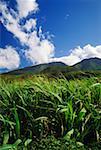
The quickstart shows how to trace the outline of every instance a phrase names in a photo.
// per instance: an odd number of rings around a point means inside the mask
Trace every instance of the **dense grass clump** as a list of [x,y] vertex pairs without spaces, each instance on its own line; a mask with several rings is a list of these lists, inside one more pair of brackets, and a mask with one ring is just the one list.
[[84,150],[89,148],[96,149],[101,149],[101,88],[101,78],[95,78],[97,77],[82,79],[76,79],[68,81],[68,80],[64,78],[58,79],[49,79],[45,77],[38,76],[38,77],[33,76],[33,77],[25,79],[7,80],[1,79],[0,84],[0,146],[1,144],[0,150],[18,149],[39,150],[45,149],[46,150],[70,150],[79,149]]

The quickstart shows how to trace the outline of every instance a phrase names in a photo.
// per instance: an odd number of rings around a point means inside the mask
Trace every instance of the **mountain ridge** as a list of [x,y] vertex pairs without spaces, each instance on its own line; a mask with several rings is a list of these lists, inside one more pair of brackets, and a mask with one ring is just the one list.
[[52,62],[48,63],[40,64],[36,65],[27,67],[18,69],[3,73],[1,73],[5,75],[8,74],[12,75],[17,74],[15,75],[19,74],[17,75],[23,74],[28,72],[31,73],[31,72],[34,73],[39,73],[49,67],[51,67],[58,66],[56,67],[60,66],[58,67],[62,66],[60,67],[66,66],[67,66],[67,65],[61,62]]
[[97,70],[101,70],[101,59],[99,58],[95,58],[97,57],[93,58],[85,59],[80,62],[79,62],[72,66],[73,67],[78,70],[79,69],[83,71],[86,70],[87,71],[94,70],[92,71]]
[[3,75],[17,75],[32,74],[48,73],[59,72],[64,72],[79,71],[96,71],[101,70],[101,59],[99,58],[94,57],[96,58],[91,58],[82,60],[81,62],[77,63],[76,64],[72,66],[68,66],[64,63],[60,62],[54,62],[42,64],[37,65],[23,68],[15,70],[8,72],[0,74]]

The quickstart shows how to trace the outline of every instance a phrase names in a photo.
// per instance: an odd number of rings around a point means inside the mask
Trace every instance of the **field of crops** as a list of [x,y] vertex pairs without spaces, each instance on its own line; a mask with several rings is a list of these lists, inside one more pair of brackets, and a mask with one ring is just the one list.
[[6,80],[1,79],[0,84],[0,150],[89,150],[101,150],[101,77],[95,77],[83,79],[66,80],[65,77],[60,79],[49,79],[45,77],[38,76],[38,77],[33,76],[33,77],[25,79],[11,80]]

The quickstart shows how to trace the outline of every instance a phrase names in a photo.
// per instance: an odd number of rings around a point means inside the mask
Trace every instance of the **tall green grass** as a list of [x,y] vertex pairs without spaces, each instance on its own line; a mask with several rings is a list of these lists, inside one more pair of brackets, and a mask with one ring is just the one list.
[[46,139],[50,136],[54,136],[57,139],[63,139],[68,141],[70,145],[73,145],[72,141],[76,144],[82,147],[83,146],[86,150],[86,147],[92,147],[96,144],[100,148],[101,136],[101,78],[97,78],[81,79],[82,80],[76,79],[68,81],[64,78],[58,79],[49,79],[43,75],[43,77],[39,76],[37,77],[33,76],[33,77],[25,79],[11,80],[7,80],[1,79],[0,84],[0,143],[1,147],[0,150],[3,150],[3,147],[11,147],[11,149],[30,149],[30,146],[36,147],[32,144],[39,141],[38,140]]

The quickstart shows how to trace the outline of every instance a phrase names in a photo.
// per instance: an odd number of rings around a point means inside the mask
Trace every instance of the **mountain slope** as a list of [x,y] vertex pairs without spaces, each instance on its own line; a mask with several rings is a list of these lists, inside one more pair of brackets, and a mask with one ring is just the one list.
[[89,71],[101,71],[101,59],[97,58],[89,58],[91,59],[87,59],[83,60],[80,62],[72,66],[68,66],[65,64],[61,62],[54,62],[46,64],[42,64],[34,66],[28,67],[21,69],[16,70],[5,73],[2,74],[4,75],[24,75],[29,74],[27,75],[34,74],[51,74],[49,75],[53,74],[56,75],[60,73],[66,74],[72,72],[76,72],[80,71],[84,72]]
[[43,64],[33,66],[20,69],[8,72],[2,74],[5,75],[3,74],[8,75],[16,75],[31,74],[38,74],[42,72],[44,72],[44,70],[50,71],[46,69],[51,68],[53,68],[58,71],[59,70],[60,70],[67,66],[68,65],[63,64],[65,63],[57,62],[51,62],[53,63]]
[[72,66],[74,69],[74,70],[78,71],[76,70],[88,71],[92,71],[101,70],[101,59],[97,58],[91,58],[89,59],[85,59],[78,63]]

